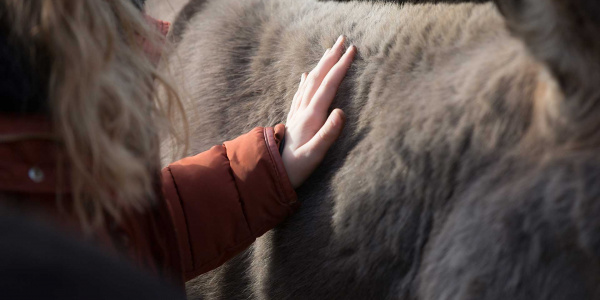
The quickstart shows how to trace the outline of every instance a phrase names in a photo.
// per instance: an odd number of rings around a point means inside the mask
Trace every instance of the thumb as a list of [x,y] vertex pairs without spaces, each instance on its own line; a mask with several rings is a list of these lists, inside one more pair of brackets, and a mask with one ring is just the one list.
[[344,112],[340,109],[334,109],[327,119],[325,123],[313,137],[309,142],[302,146],[302,151],[306,151],[306,153],[312,153],[310,154],[318,160],[317,164],[322,160],[328,150],[340,135],[345,124],[346,118]]

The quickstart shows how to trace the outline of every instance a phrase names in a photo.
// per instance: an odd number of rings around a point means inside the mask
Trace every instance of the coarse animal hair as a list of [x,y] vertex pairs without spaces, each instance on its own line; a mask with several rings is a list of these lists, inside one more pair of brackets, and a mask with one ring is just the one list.
[[[36,87],[44,91],[43,107],[37,113],[48,116],[52,124],[51,133],[59,146],[62,159],[57,162],[65,185],[70,187],[70,194],[61,198],[64,186],[57,187],[58,196],[56,205],[78,217],[83,231],[90,234],[96,227],[103,225],[106,218],[119,222],[124,211],[142,211],[148,209],[155,199],[160,168],[158,128],[163,128],[165,132],[174,127],[169,120],[181,106],[174,90],[145,55],[141,41],[146,41],[158,49],[161,38],[157,32],[149,27],[141,12],[130,1],[112,0],[107,1],[87,0],[5,0],[0,2],[0,26],[9,43],[22,54],[35,75],[42,82]],[[159,87],[166,91],[161,102],[155,95]],[[178,116],[177,120],[185,122],[185,117]],[[73,201],[63,200],[72,196]]]
[[354,1],[359,2],[357,1],[370,2],[385,2],[401,4],[424,4],[431,3],[429,4],[448,3],[481,3],[490,2],[493,0],[318,0],[325,2],[329,1],[336,2],[350,2]]
[[358,48],[358,54],[332,105],[343,109],[347,116],[346,128],[317,171],[297,192],[304,205],[296,215],[258,239],[253,246],[230,262],[188,283],[189,298],[216,299],[595,299],[600,297],[600,216],[599,101],[598,93],[600,4],[590,0],[508,0],[482,4],[401,4],[361,2],[328,2],[289,0],[192,0],[181,12],[172,35],[175,51],[169,59],[179,83],[186,86],[186,110],[191,113],[191,155],[256,127],[283,122],[302,73],[310,70],[341,33]]

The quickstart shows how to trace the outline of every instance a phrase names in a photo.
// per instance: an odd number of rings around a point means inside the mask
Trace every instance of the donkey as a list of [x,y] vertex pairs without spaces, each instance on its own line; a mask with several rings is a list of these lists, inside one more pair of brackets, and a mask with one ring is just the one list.
[[303,208],[282,225],[259,238],[252,247],[227,264],[188,283],[189,298],[210,299],[600,299],[600,82],[600,3],[593,0],[505,0],[494,3],[432,4],[397,4],[378,2],[320,2],[312,0],[191,0],[174,21],[171,37],[174,47],[167,64],[189,100],[184,104],[189,116],[192,154],[237,136],[256,126],[271,126],[284,121],[302,73],[313,68],[324,51],[343,33],[359,51],[332,105],[343,109],[347,116],[346,129],[315,173],[297,192]]
[[329,1],[344,2],[355,1],[359,1],[382,2],[389,2],[401,4],[409,3],[411,4],[434,3],[460,3],[464,2],[475,3],[480,3],[491,2],[491,0],[318,0],[324,2]]

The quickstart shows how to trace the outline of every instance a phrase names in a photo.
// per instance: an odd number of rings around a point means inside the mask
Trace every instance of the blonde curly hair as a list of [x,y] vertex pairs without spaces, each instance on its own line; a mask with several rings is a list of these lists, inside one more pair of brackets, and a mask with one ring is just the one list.
[[[164,128],[166,132],[174,132],[171,120],[182,111],[181,103],[173,87],[157,72],[157,68],[144,53],[142,40],[158,46],[162,36],[148,25],[143,14],[128,0],[2,0],[0,4],[3,25],[8,29],[8,39],[25,51],[32,64],[44,79],[48,97],[48,113],[53,124],[53,131],[63,148],[63,153],[69,169],[67,174],[72,194],[72,210],[81,221],[83,229],[88,231],[104,223],[107,217],[119,221],[124,211],[131,210],[143,211],[148,208],[156,198],[160,167],[159,156],[159,128]],[[166,91],[161,99],[156,96],[159,88]],[[178,136],[180,140],[186,138],[184,133]]]

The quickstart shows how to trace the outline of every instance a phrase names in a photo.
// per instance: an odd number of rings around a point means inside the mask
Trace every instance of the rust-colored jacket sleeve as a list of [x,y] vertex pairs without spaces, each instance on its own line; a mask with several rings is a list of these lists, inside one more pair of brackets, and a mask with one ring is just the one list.
[[272,128],[256,128],[244,135],[192,157],[186,158],[176,162],[163,169],[162,174],[163,189],[170,214],[174,223],[185,281],[217,267],[249,246],[255,239],[274,227],[295,211],[298,205],[295,192],[290,183],[278,150],[278,146],[285,132],[285,126],[280,124]]

